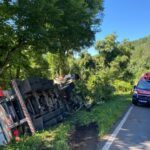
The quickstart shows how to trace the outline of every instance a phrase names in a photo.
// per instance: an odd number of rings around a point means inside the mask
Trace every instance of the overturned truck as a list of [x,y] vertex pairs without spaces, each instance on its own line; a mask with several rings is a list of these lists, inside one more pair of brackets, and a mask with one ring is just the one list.
[[17,129],[23,134],[29,133],[33,133],[38,130],[42,130],[43,129],[51,126],[63,120],[65,111],[66,111],[66,107],[65,103],[58,93],[58,89],[56,87],[53,83],[53,80],[49,80],[37,77],[32,77],[22,81],[20,80],[13,80],[11,83],[12,90],[8,91],[4,91],[4,92],[0,94],[0,144],[6,144],[10,142],[12,138],[13,133]]

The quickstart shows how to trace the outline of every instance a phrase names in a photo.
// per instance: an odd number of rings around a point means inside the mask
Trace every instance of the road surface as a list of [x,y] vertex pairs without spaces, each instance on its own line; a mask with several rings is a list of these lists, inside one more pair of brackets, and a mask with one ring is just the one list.
[[[107,141],[103,146],[98,148],[100,150],[150,150],[150,107],[136,106],[131,106],[132,108],[129,113],[124,122],[118,131],[116,137],[114,137],[111,143]],[[109,143],[109,147],[108,145]]]

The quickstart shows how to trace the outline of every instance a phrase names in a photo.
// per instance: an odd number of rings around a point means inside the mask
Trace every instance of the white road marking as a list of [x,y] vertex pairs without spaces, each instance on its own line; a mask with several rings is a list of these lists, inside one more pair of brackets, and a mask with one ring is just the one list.
[[107,141],[103,147],[102,150],[109,150],[109,149],[111,145],[115,139],[120,130],[127,119],[130,113],[133,108],[133,107],[132,105],[125,115],[119,124],[113,132],[109,137]]

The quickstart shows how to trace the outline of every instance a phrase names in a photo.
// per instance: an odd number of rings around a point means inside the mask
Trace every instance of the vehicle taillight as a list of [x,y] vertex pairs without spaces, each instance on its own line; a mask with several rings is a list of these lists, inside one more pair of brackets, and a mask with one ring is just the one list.
[[20,139],[19,134],[20,136],[20,134],[18,129],[14,129],[13,131],[13,135],[17,143],[18,141],[19,143]]

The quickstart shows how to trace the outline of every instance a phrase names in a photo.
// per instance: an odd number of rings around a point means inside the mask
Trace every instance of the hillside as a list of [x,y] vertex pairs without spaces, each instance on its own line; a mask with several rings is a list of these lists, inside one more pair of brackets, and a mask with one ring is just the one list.
[[129,68],[133,73],[135,77],[135,79],[138,79],[141,74],[146,71],[149,71],[150,69],[150,35],[148,36],[147,36],[138,40],[132,42],[132,43],[134,47],[134,51],[132,52],[130,64]]

